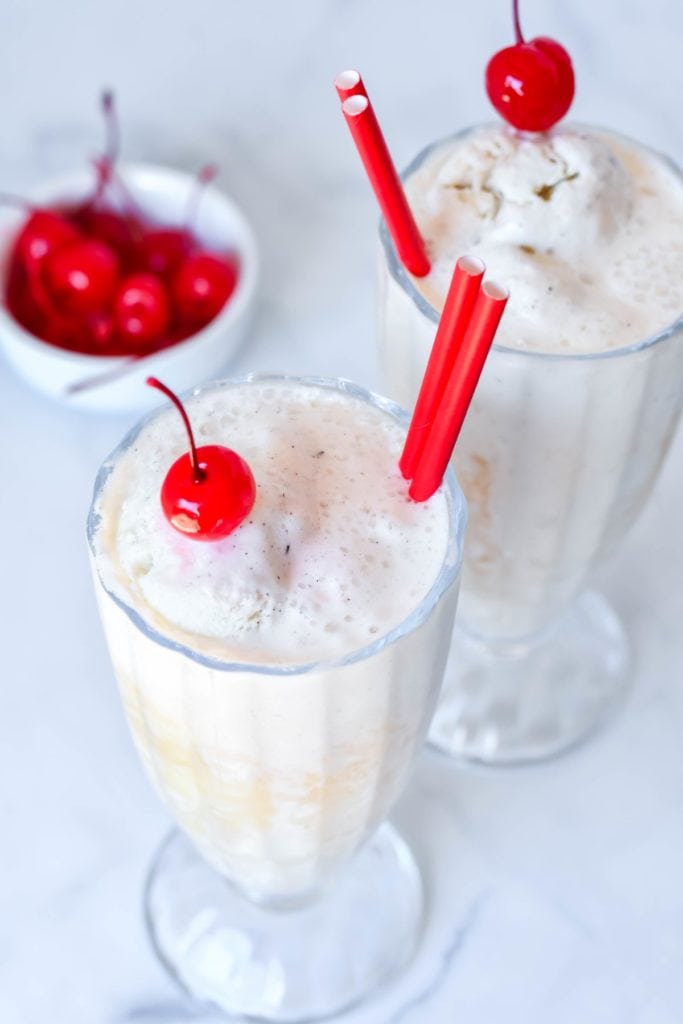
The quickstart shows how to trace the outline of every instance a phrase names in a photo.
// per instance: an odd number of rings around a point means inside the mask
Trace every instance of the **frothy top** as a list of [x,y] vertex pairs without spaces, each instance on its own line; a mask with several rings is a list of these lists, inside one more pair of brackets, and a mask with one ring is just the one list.
[[547,135],[525,138],[502,126],[488,126],[437,147],[405,185],[418,224],[427,241],[433,265],[429,276],[414,282],[430,303],[441,310],[457,257],[471,253],[484,259],[492,277],[509,287],[510,299],[496,341],[506,346],[539,351],[591,352],[624,346],[642,340],[671,324],[683,311],[683,181],[665,161],[649,150],[606,132],[574,126],[563,127]]
[[101,517],[94,542],[97,567],[106,585],[136,609],[153,628],[203,654],[227,660],[288,665],[338,658],[368,645],[407,618],[435,583],[446,555],[449,525],[446,499],[442,491],[421,505],[407,500],[407,486],[397,467],[405,431],[391,416],[355,396],[313,385],[280,382],[227,384],[206,389],[185,403],[199,444],[221,444],[234,449],[249,462],[257,484],[257,498],[251,514],[233,534],[218,542],[201,542],[182,536],[165,520],[158,495],[165,475],[172,462],[187,450],[187,439],[176,411],[169,407],[143,428],[134,444],[119,457],[101,492],[97,509]]

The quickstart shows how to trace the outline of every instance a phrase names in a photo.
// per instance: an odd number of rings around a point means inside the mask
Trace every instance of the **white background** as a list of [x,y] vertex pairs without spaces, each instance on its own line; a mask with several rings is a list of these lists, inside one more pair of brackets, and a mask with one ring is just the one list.
[[[22,190],[81,161],[101,144],[96,97],[104,84],[116,88],[124,127],[125,153],[193,169],[210,159],[221,166],[221,185],[241,203],[256,228],[265,265],[258,318],[235,368],[342,374],[374,386],[372,275],[376,212],[343,124],[331,81],[341,67],[360,66],[399,165],[436,136],[490,116],[482,85],[483,67],[494,50],[512,40],[508,2],[450,0],[191,0],[4,0],[0,7],[0,188]],[[683,1019],[683,607],[681,550],[683,441],[679,437],[647,513],[601,582],[624,618],[638,654],[638,679],[629,705],[609,731],[577,754],[542,769],[503,774],[462,774],[426,753],[398,815],[428,875],[430,911],[421,955],[397,985],[348,1021],[371,1024],[679,1024]],[[147,862],[169,822],[141,775],[120,711],[88,580],[83,531],[91,484],[99,462],[129,425],[125,418],[86,417],[47,403],[0,366],[0,630],[4,658],[0,679],[0,1023],[5,1024],[169,1024],[195,1019],[147,948],[140,913],[140,891]],[[624,130],[682,160],[683,12],[676,0],[526,0],[522,17],[527,33],[557,36],[573,54],[579,86],[573,117]]]

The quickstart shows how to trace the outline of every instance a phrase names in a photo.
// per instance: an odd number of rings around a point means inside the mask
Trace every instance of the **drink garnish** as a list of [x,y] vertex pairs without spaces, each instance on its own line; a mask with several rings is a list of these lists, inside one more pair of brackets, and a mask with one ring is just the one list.
[[489,61],[486,71],[486,89],[493,106],[508,123],[520,130],[530,132],[542,132],[548,130],[567,113],[574,97],[575,81],[571,57],[560,43],[548,37],[537,37],[527,42],[522,35],[519,17],[519,0],[513,0],[513,15],[516,43],[499,51]]
[[170,467],[163,482],[160,495],[163,512],[170,524],[181,533],[195,540],[212,541],[221,539],[232,533],[250,513],[256,499],[256,485],[250,468],[244,459],[231,449],[218,445],[196,446],[191,423],[182,402],[174,392],[155,377],[148,377],[146,383],[160,391],[174,404],[181,416],[188,436],[190,451],[179,457]]

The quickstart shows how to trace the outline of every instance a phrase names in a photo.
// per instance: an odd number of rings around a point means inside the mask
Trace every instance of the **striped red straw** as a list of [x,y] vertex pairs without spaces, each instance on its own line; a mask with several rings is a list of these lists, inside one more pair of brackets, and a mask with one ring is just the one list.
[[425,245],[417,227],[376,117],[358,72],[345,71],[336,77],[335,84],[342,101],[342,110],[378,201],[400,259],[407,270],[415,276],[422,277],[429,273],[430,263],[426,253]]
[[468,257],[457,263],[401,459],[400,466],[406,480],[412,478],[408,494],[416,501],[425,501],[437,490],[441,483],[452,454],[508,299],[508,290],[492,282],[482,284],[483,266],[479,260]]

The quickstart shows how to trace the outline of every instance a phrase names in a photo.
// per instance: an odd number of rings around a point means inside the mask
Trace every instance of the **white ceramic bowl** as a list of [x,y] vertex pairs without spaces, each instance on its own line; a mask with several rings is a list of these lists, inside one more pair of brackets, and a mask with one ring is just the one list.
[[[137,412],[158,404],[158,395],[143,383],[151,373],[179,392],[208,379],[220,376],[244,337],[253,304],[258,273],[258,256],[253,232],[237,205],[210,184],[203,194],[193,228],[203,245],[217,251],[233,250],[238,254],[240,270],[235,290],[221,312],[208,325],[190,337],[165,350],[137,360],[121,357],[101,357],[62,350],[30,334],[10,315],[4,304],[4,287],[8,253],[25,214],[18,209],[0,208],[0,283],[3,299],[0,303],[0,348],[15,370],[39,390],[74,407],[103,412]],[[196,183],[194,176],[159,165],[123,164],[119,173],[142,210],[161,225],[177,225],[183,222],[188,196]],[[76,201],[88,195],[93,187],[93,173],[86,167],[80,171],[50,182],[26,197],[37,205]],[[72,392],[71,386],[96,376],[104,378],[97,386]]]

